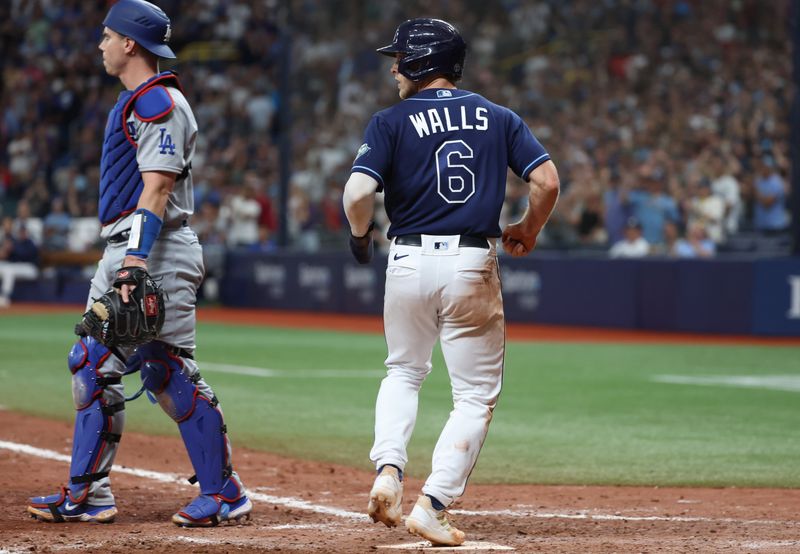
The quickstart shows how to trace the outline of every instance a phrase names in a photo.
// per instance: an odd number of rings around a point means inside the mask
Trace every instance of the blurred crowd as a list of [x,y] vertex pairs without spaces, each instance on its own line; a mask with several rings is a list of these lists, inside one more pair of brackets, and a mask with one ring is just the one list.
[[[230,247],[275,251],[280,210],[287,211],[289,248],[301,250],[342,249],[348,229],[341,205],[342,189],[371,114],[398,101],[386,58],[375,54],[373,49],[390,41],[397,23],[423,14],[455,22],[470,45],[462,85],[518,112],[551,154],[562,179],[562,198],[539,243],[541,248],[607,250],[613,257],[650,255],[705,257],[730,247],[744,233],[775,237],[789,228],[789,112],[792,93],[788,0],[579,0],[567,1],[392,0],[376,3],[355,0],[155,0],[172,17],[172,43],[179,60],[161,68],[178,70],[201,130],[193,166],[196,189],[194,226],[216,257]],[[10,0],[0,4],[0,71],[0,203],[3,217],[13,221],[2,229],[24,228],[40,249],[90,248],[92,242],[70,236],[75,222],[95,219],[101,143],[106,117],[120,90],[120,82],[104,74],[98,45],[108,1],[66,0]],[[504,220],[519,218],[527,203],[527,185],[509,173]],[[291,169],[286,207],[280,207],[280,140],[291,138]],[[282,61],[290,61],[289,102],[281,94]],[[0,244],[16,240],[14,231],[0,231]],[[281,114],[292,114],[288,129]],[[387,228],[383,215],[377,228]]]

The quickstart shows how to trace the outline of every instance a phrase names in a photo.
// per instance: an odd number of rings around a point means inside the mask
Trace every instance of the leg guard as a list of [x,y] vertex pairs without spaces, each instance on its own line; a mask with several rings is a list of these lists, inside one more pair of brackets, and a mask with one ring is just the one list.
[[222,414],[216,398],[202,381],[194,366],[190,366],[167,345],[158,341],[137,348],[134,358],[128,360],[129,369],[139,364],[143,386],[153,394],[165,412],[176,421],[195,472],[190,482],[199,482],[202,493],[188,505],[173,516],[172,521],[179,526],[192,527],[216,526],[220,521],[248,519],[253,505],[246,495],[241,481],[230,465],[230,449]]
[[70,472],[70,498],[78,503],[84,501],[91,482],[107,476],[113,461],[113,457],[121,437],[122,417],[116,417],[124,408],[124,402],[108,406],[103,400],[103,391],[106,386],[121,383],[121,377],[104,377],[99,370],[111,354],[106,347],[91,337],[84,337],[75,344],[69,354],[69,366],[73,376],[73,397],[77,412],[73,440],[73,448]]
[[103,506],[91,506],[87,501],[92,482],[100,480],[108,476],[119,442],[124,421],[124,403],[108,405],[103,398],[104,389],[109,385],[121,383],[119,376],[105,377],[100,370],[111,354],[107,348],[91,337],[84,337],[74,344],[68,356],[69,368],[72,374],[72,388],[74,404],[77,411],[74,430],[69,486],[54,495],[32,498],[28,511],[34,516],[47,521],[112,521],[117,512],[113,502]]
[[191,377],[184,369],[183,359],[171,352],[169,347],[161,342],[155,341],[138,347],[134,356],[140,364],[141,377],[144,387],[153,394],[164,411],[178,423],[179,429],[200,485],[202,494],[216,494],[221,492],[231,474],[225,424],[215,396],[209,399],[201,393],[197,385],[200,380],[199,373]]

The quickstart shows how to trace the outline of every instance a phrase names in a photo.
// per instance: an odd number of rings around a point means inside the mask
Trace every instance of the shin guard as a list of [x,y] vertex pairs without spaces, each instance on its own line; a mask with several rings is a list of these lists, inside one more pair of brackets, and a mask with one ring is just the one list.
[[103,398],[103,389],[109,385],[121,383],[121,377],[104,377],[100,369],[111,354],[105,346],[91,337],[84,337],[74,344],[68,356],[69,367],[72,374],[72,386],[73,398],[77,412],[76,416],[73,439],[73,447],[70,470],[69,499],[73,502],[79,503],[86,500],[91,483],[107,476],[112,464],[121,435],[124,418],[124,403],[107,405]]
[[200,485],[201,494],[208,495],[221,493],[232,473],[229,461],[229,450],[226,430],[216,397],[209,399],[201,393],[197,385],[200,380],[199,373],[190,376],[184,367],[183,359],[170,351],[170,347],[158,340],[137,348],[133,358],[129,359],[128,365],[139,364],[143,386],[153,394],[164,411],[178,423],[180,432]]

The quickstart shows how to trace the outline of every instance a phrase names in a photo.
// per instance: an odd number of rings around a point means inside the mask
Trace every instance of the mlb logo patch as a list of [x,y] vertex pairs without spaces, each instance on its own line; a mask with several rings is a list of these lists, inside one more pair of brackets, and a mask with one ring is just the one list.
[[145,313],[147,317],[157,316],[159,312],[158,308],[158,304],[157,300],[156,295],[147,295],[144,300],[145,300]]
[[452,97],[452,92],[449,90],[438,90],[436,93],[438,98],[443,98]]

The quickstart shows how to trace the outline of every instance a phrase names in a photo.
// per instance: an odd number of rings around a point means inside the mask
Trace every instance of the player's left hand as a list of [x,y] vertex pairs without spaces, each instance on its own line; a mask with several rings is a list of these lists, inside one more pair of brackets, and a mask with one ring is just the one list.
[[508,225],[502,233],[502,242],[504,251],[514,257],[521,257],[529,254],[535,248],[537,240],[537,235],[529,235],[525,233],[520,223],[514,223]]
[[128,281],[120,278],[120,272],[126,268],[138,267],[143,268],[147,273],[147,264],[146,260],[138,257],[129,255],[124,258],[122,269],[117,272],[113,286],[119,289],[123,302],[127,304],[129,301],[131,294],[136,287],[136,282]]
[[[117,270],[113,286],[98,298],[94,299],[90,307],[76,328],[76,333],[82,336],[91,336],[107,346],[133,346],[152,341],[157,337],[164,323],[165,313],[164,292],[145,270],[138,265],[123,267]],[[129,302],[123,301],[121,290],[129,285]]]

